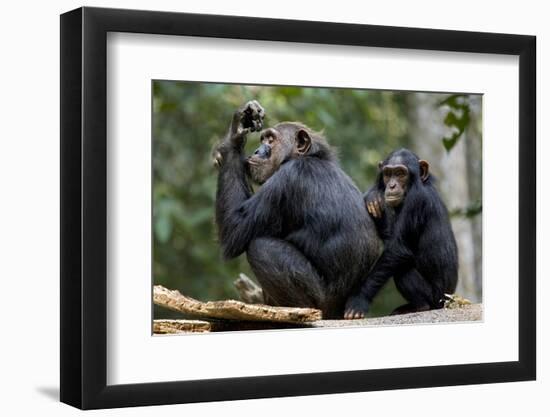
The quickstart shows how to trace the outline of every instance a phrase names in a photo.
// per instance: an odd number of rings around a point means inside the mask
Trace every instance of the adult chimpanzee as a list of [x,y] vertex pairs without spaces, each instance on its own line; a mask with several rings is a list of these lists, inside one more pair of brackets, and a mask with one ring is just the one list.
[[[261,145],[249,158],[244,158],[243,151],[247,133],[261,129],[265,112],[258,102],[252,101],[236,111],[227,134],[215,151],[215,162],[220,167],[216,203],[216,217],[223,254],[227,258],[233,258],[246,251],[248,261],[263,290],[266,303],[274,305],[320,308],[327,318],[343,317],[346,299],[370,269],[381,252],[381,244],[373,221],[366,211],[361,193],[339,166],[331,149],[323,137],[301,124],[288,122],[280,123],[261,132]],[[251,188],[249,178],[262,186],[255,194]]]
[[457,283],[458,257],[456,243],[446,208],[434,186],[434,178],[430,175],[428,162],[421,160],[412,152],[406,149],[400,149],[390,154],[379,166],[380,171],[375,186],[365,194],[365,200],[369,213],[374,217],[378,232],[384,243],[384,251],[364,281],[359,292],[350,297],[346,305],[345,318],[362,318],[368,310],[370,302],[387,280],[393,276],[397,288],[408,303],[394,310],[393,314],[398,314],[444,307],[444,293],[453,293]]

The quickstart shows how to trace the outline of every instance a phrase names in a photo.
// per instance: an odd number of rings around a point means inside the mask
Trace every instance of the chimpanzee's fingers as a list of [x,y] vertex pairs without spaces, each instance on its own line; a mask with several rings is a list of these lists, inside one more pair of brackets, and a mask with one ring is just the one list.
[[257,119],[251,121],[253,125],[251,129],[253,131],[260,131],[262,127],[262,123],[261,120],[255,120]]
[[375,216],[376,218],[380,218],[381,216],[381,209],[379,204],[377,200],[375,200],[373,204],[374,206],[375,212]]
[[252,100],[251,102],[251,106],[256,113],[257,113],[259,117],[263,118],[265,114],[265,110],[264,109],[257,100]]
[[218,168],[221,167],[223,160],[223,158],[220,152],[218,151],[216,151],[213,156],[213,165]]
[[375,202],[370,202],[371,210],[369,211],[370,213],[373,217],[377,217],[376,209],[375,204]]
[[345,311],[344,318],[348,320],[352,320],[355,313],[356,312],[352,309],[348,309]]
[[367,209],[367,210],[371,215],[372,213],[372,206],[370,202],[368,202],[366,203]]

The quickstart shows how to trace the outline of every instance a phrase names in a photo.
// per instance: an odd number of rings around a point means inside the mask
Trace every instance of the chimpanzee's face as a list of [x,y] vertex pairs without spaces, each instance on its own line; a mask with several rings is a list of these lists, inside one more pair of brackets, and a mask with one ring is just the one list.
[[261,185],[274,174],[284,162],[288,160],[292,155],[303,153],[303,149],[299,146],[305,141],[309,150],[310,139],[308,134],[297,125],[290,123],[281,123],[273,127],[266,129],[261,132],[260,145],[252,155],[247,159],[249,172],[253,181]]
[[397,207],[401,205],[406,195],[410,177],[409,171],[406,165],[399,163],[392,164],[391,162],[381,167],[385,189],[384,195],[386,204],[392,207]]
[[384,185],[384,191],[385,201],[387,205],[394,208],[399,206],[403,203],[408,191],[413,185],[426,183],[430,177],[429,164],[427,161],[419,159],[411,152],[407,150],[399,150],[392,153],[389,158],[384,162],[379,162],[379,168],[381,172]]

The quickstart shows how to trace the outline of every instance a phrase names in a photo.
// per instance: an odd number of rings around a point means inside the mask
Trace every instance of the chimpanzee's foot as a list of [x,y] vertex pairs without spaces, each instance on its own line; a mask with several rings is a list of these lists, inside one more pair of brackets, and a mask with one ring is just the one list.
[[391,315],[409,314],[410,313],[426,311],[430,310],[430,306],[426,304],[425,305],[415,306],[411,304],[406,304],[399,307],[392,311]]

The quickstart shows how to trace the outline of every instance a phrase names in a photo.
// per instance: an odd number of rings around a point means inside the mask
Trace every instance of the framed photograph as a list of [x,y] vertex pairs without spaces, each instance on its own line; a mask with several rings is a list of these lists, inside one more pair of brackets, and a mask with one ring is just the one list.
[[61,15],[61,401],[85,409],[534,380],[536,376],[536,251],[535,40],[532,36],[84,7]]

